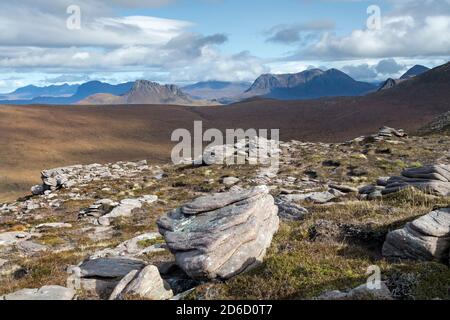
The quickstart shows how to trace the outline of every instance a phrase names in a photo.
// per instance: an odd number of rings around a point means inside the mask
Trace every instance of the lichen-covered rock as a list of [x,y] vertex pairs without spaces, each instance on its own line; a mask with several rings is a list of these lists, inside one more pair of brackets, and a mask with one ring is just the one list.
[[175,256],[177,264],[190,276],[195,279],[227,279],[246,270],[250,267],[261,261],[271,243],[273,235],[278,229],[279,224],[278,209],[266,186],[260,186],[252,189],[232,192],[208,195],[195,200],[159,219],[158,224],[160,231],[164,236],[170,250]]
[[382,250],[383,256],[392,259],[409,259],[425,261],[429,261],[433,260],[448,263],[448,254],[450,246],[450,208],[446,208],[433,211],[430,213],[407,224],[404,228],[390,232],[387,237]]

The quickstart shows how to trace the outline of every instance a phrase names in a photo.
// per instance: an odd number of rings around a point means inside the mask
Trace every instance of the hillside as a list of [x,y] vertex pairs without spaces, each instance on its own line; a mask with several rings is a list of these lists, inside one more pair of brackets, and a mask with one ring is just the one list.
[[450,64],[446,64],[401,84],[391,89],[360,97],[333,98],[304,101],[283,101],[255,99],[227,106],[193,107],[158,105],[70,106],[0,106],[0,186],[2,195],[17,195],[18,191],[26,190],[43,167],[54,167],[76,163],[85,163],[146,158],[160,161],[170,159],[170,137],[173,130],[180,128],[192,128],[194,120],[203,120],[204,128],[260,128],[264,129],[279,128],[282,140],[296,139],[300,140],[338,142],[374,132],[384,125],[403,128],[409,132],[414,132],[440,115],[450,110],[449,100],[450,84]]

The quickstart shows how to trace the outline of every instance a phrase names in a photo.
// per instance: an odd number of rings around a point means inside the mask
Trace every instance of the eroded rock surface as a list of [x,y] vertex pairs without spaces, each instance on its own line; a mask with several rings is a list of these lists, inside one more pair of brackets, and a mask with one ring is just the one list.
[[448,263],[450,243],[450,208],[446,208],[433,211],[428,214],[417,219],[410,223],[406,224],[404,228],[390,232],[387,236],[383,248],[382,252],[385,257],[392,259],[409,259],[426,261],[433,260]]
[[196,279],[227,279],[244,271],[262,260],[271,242],[273,234],[277,231],[279,225],[278,210],[266,186],[261,186],[243,191],[208,195],[197,199],[170,213],[158,221],[159,230],[164,236],[170,250],[175,256],[177,264],[189,275]]

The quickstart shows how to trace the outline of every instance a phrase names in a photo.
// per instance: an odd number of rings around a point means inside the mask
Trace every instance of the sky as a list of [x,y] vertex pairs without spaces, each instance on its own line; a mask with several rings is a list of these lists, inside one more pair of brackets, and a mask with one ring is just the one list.
[[450,0],[194,0],[17,0],[0,2],[0,92],[9,92],[19,87],[31,84],[42,86],[67,83],[80,83],[92,80],[98,80],[114,83],[144,79],[165,83],[185,84],[210,80],[239,81],[253,81],[262,73],[293,73],[312,68],[337,68],[362,81],[378,82],[390,77],[398,77],[413,65],[418,64],[434,67],[450,60]]

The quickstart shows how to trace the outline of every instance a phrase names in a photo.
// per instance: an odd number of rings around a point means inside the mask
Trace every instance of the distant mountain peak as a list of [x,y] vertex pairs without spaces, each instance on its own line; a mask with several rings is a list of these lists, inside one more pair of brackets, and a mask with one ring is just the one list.
[[402,75],[400,79],[409,79],[409,78],[417,76],[430,70],[431,69],[427,67],[422,65],[416,65],[411,68],[404,74]]
[[267,98],[282,99],[303,99],[345,95],[355,96],[370,92],[376,88],[372,85],[367,83],[359,82],[355,80],[345,73],[337,69],[330,69],[326,71],[315,69],[309,69],[298,73],[288,74],[265,74],[258,77],[251,87],[244,94],[243,99],[258,96],[262,96]]

